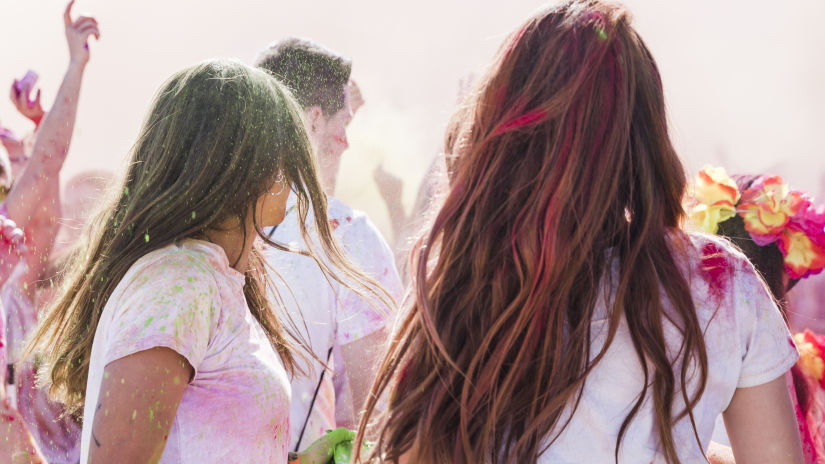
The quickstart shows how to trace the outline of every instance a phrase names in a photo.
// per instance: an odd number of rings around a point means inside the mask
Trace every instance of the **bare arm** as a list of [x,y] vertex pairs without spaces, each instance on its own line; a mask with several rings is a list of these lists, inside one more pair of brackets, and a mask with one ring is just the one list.
[[343,423],[338,425],[352,429],[356,429],[358,425],[358,420],[372,385],[388,336],[386,328],[385,328],[342,346],[341,350],[347,377],[352,393],[353,409],[355,416],[352,423]]
[[723,414],[724,421],[737,464],[770,463],[804,463],[797,424],[784,375],[763,385],[737,389],[728,408]]
[[91,34],[100,37],[96,19],[87,17],[80,17],[74,22],[71,18],[72,1],[67,5],[64,15],[64,21],[70,54],[70,63],[52,108],[43,119],[37,134],[29,163],[7,197],[6,203],[10,217],[23,229],[27,227],[41,205],[52,204],[58,200],[59,188],[59,173],[66,158],[74,127],[82,76],[89,58],[89,53],[86,41]]
[[161,457],[183,393],[195,371],[183,356],[168,348],[159,347],[136,353],[112,362],[106,366],[96,407],[94,413],[87,412],[87,420],[91,415],[92,440],[89,444],[90,461],[96,463],[138,463],[157,462]]

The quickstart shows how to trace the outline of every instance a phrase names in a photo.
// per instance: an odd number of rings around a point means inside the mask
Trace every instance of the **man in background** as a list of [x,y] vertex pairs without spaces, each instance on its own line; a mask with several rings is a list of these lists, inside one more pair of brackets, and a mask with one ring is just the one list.
[[[321,362],[310,359],[305,367],[308,377],[296,376],[293,382],[290,422],[292,450],[297,450],[313,442],[328,430],[338,427],[355,428],[374,376],[377,360],[387,340],[390,317],[360,296],[338,283],[328,281],[311,258],[269,247],[266,251],[266,260],[284,279],[274,278],[280,293],[297,326],[317,357],[326,362],[335,372],[325,371]],[[263,50],[255,65],[267,70],[290,89],[303,110],[309,136],[317,157],[322,185],[328,196],[328,220],[334,235],[351,261],[378,282],[396,299],[400,299],[402,289],[391,250],[375,226],[364,213],[353,209],[333,196],[343,152],[348,148],[346,129],[353,115],[350,97],[360,100],[360,94],[350,95],[351,61],[309,40],[288,37]],[[290,195],[284,222],[265,233],[275,242],[305,246],[300,232],[295,197]],[[314,220],[311,215],[306,219],[309,231]]]

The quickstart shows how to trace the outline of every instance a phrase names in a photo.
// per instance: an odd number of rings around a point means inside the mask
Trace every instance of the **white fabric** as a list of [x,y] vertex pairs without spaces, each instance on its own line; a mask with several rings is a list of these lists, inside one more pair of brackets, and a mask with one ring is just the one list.
[[289,432],[288,411],[290,396],[289,380],[279,357],[269,342],[263,330],[250,312],[243,294],[244,275],[231,268],[222,248],[209,242],[188,239],[147,254],[135,262],[117,286],[104,308],[93,342],[85,402],[81,462],[88,460],[92,423],[98,400],[104,367],[111,362],[131,354],[155,347],[167,347],[184,356],[194,369],[195,375],[183,393],[160,463],[205,463],[246,462],[286,463]]
[[[702,235],[691,236],[692,246],[685,247],[689,259],[683,265],[692,292],[699,321],[704,326],[708,361],[708,378],[705,392],[693,411],[701,447],[697,443],[688,417],[674,424],[673,435],[679,457],[683,463],[707,463],[704,454],[712,434],[716,418],[728,405],[736,389],[763,384],[782,376],[797,360],[798,354],[789,332],[766,287],[744,256],[721,239]],[[604,358],[587,378],[581,401],[569,425],[539,459],[539,463],[613,463],[615,446],[620,426],[642,389],[643,374],[630,338],[626,322],[622,322]],[[664,463],[654,423],[653,401],[649,393],[644,405],[631,423],[623,439],[619,455],[619,463]],[[593,321],[592,357],[601,349],[606,335],[607,318]],[[678,350],[681,338],[675,326],[665,322],[665,332],[672,354]],[[673,411],[682,411],[685,405],[678,393]],[[695,391],[699,379],[692,377],[687,385],[690,392]],[[615,292],[615,277],[607,295],[610,302]],[[615,260],[611,275],[618,276]]]
[[[355,420],[359,405],[353,405],[352,396],[341,354],[342,347],[377,331],[391,323],[390,316],[338,282],[326,278],[312,258],[268,247],[265,251],[267,262],[280,276],[272,275],[280,296],[302,336],[310,345],[316,356],[325,361],[331,347],[333,351],[329,365],[334,368],[334,374],[325,373],[299,448],[305,448],[329,429],[334,429],[338,423]],[[397,300],[401,294],[401,284],[394,262],[391,250],[377,229],[364,213],[354,210],[335,198],[328,197],[328,218],[334,236],[352,261],[380,284]],[[323,369],[319,362],[311,360],[309,365],[302,366],[308,376],[297,376],[292,380],[293,398],[290,415],[292,427],[291,450],[295,448]],[[306,251],[306,245],[300,233],[295,195],[291,194],[288,200],[286,217],[271,236],[272,241]],[[313,215],[309,213],[306,224],[311,237],[315,230]],[[315,237],[312,242],[316,252],[321,250]]]

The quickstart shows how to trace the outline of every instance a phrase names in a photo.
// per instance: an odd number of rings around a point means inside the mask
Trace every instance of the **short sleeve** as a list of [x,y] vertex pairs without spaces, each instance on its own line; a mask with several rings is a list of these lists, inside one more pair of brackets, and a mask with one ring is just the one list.
[[757,386],[771,381],[781,376],[795,364],[798,358],[798,352],[785,322],[781,314],[764,283],[757,275],[751,264],[742,258],[742,263],[738,268],[735,296],[737,326],[742,363],[737,388]]
[[[369,276],[377,281],[397,302],[401,298],[402,286],[394,261],[392,251],[378,230],[364,214],[351,219],[352,223],[344,230],[339,239],[350,259]],[[345,289],[339,297],[340,301],[336,316],[337,327],[336,344],[343,345],[359,339],[378,331],[392,322],[394,315],[378,301],[371,302],[358,294]]]
[[183,251],[176,251],[135,270],[121,292],[117,292],[116,300],[107,302],[106,311],[113,311],[106,332],[105,364],[138,352],[157,347],[166,347],[184,356],[196,372],[206,355],[208,344],[217,320],[217,310],[220,306],[218,289],[213,270],[207,263]]

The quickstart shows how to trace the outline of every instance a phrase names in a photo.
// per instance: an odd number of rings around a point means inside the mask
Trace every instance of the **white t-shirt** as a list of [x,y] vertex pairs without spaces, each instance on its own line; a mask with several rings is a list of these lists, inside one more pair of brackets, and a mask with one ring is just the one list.
[[92,425],[104,368],[109,363],[134,353],[156,347],[170,348],[186,358],[195,371],[194,377],[183,393],[160,463],[286,463],[289,431],[288,412],[290,397],[289,380],[279,357],[269,342],[263,330],[250,312],[243,294],[244,275],[231,267],[222,248],[209,242],[187,239],[145,255],[132,265],[110,297],[101,315],[92,348],[84,411],[81,462],[88,461]]
[[[326,278],[312,258],[267,247],[265,254],[268,263],[282,278],[272,275],[276,287],[300,334],[310,345],[315,355],[325,361],[332,348],[329,365],[334,368],[334,376],[328,371],[319,383],[323,367],[319,362],[310,359],[310,365],[302,365],[307,376],[296,375],[292,381],[293,399],[290,410],[291,434],[290,448],[295,449],[303,424],[307,423],[300,445],[301,450],[342,421],[354,421],[360,405],[354,405],[341,353],[341,347],[375,332],[392,323],[388,314],[372,306],[360,296],[333,280]],[[380,284],[396,299],[400,298],[402,289],[391,250],[377,229],[364,213],[352,209],[335,198],[328,197],[328,219],[334,235],[351,260]],[[271,240],[305,251],[306,246],[299,229],[295,195],[291,194],[288,200],[285,220],[272,232]],[[306,225],[311,235],[315,229],[313,215],[309,212]],[[315,402],[307,422],[307,416],[314,395]],[[315,239],[314,249],[320,252],[320,246]]]
[[[736,389],[764,384],[781,376],[797,362],[798,354],[790,334],[766,287],[745,257],[728,243],[716,237],[693,235],[687,248],[688,258],[682,265],[691,289],[699,321],[704,328],[708,362],[708,377],[705,391],[693,411],[701,447],[697,444],[689,418],[685,417],[673,426],[673,435],[678,455],[683,463],[706,463],[704,452],[711,438],[717,416],[726,409]],[[642,389],[643,374],[626,325],[623,320],[604,358],[587,377],[580,404],[568,426],[540,458],[539,463],[613,463],[615,446],[620,426]],[[649,390],[648,397],[626,432],[619,453],[619,463],[664,463],[654,422],[653,401]],[[592,322],[592,357],[602,348],[607,332],[608,318]],[[682,339],[675,326],[665,321],[665,333],[673,359]],[[615,259],[612,267],[613,285],[609,289],[607,301],[613,301],[618,266]],[[684,404],[677,390],[673,407],[674,412],[683,411]],[[699,380],[693,376],[688,383],[689,391],[695,391]],[[604,303],[599,303],[602,313],[606,314]]]

